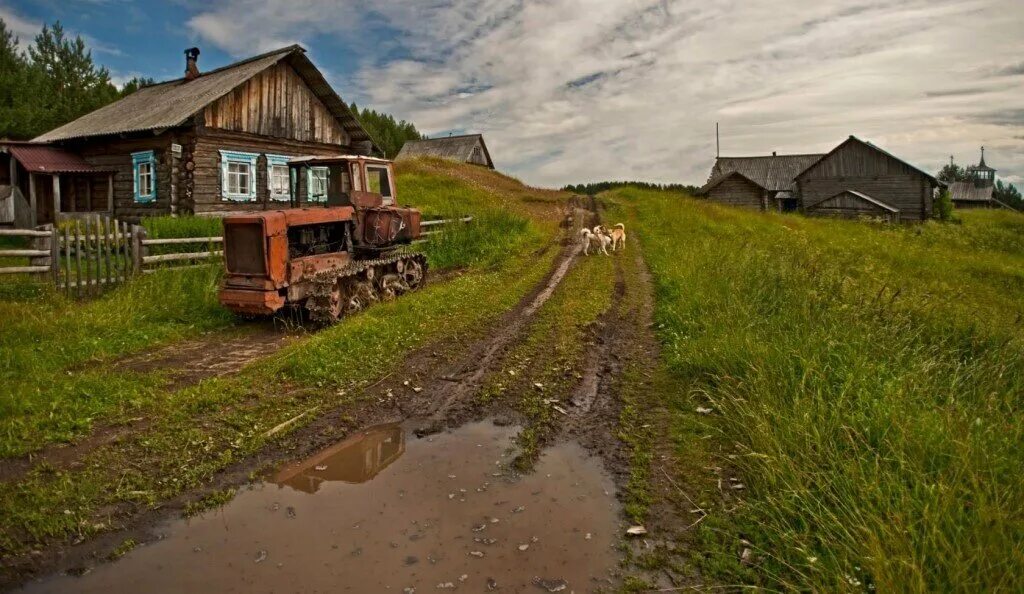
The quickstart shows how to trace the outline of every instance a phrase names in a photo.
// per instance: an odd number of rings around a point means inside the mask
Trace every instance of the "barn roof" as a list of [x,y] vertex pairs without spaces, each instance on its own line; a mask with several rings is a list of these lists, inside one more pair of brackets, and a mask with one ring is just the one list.
[[931,174],[916,166],[900,158],[870,142],[862,140],[850,134],[849,138],[838,145],[828,153],[821,156],[801,170],[795,177],[799,177],[814,167],[817,163],[836,152],[850,142],[857,142],[901,163],[907,167],[921,174],[938,186],[946,187],[946,183],[938,179]]
[[777,155],[746,157],[718,157],[711,171],[708,183],[700,190],[701,194],[708,192],[733,174],[738,174],[766,190],[776,192],[790,190],[796,175],[809,165],[821,158],[822,154],[797,154],[793,155]]
[[98,109],[36,138],[38,143],[170,128],[182,125],[208,105],[227,94],[261,72],[283,60],[289,63],[334,116],[354,141],[373,141],[347,106],[305,54],[305,50],[300,45],[291,45],[203,73],[196,79],[189,81],[182,78],[144,87],[122,99]]
[[485,155],[488,167],[494,167],[488,150],[481,134],[471,134],[467,135],[444,137],[440,138],[406,141],[396,158],[397,159],[421,156],[428,156],[449,159],[466,162],[471,159],[473,148],[479,143]]
[[974,181],[955,181],[950,186],[950,193],[953,201],[973,202],[989,202],[993,199],[993,186],[981,187],[976,187]]

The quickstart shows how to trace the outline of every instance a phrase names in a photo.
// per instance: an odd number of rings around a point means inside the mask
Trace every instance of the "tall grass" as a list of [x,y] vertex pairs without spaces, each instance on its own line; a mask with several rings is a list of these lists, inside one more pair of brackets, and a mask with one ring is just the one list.
[[[636,213],[640,237],[656,281],[656,319],[667,365],[680,388],[690,395],[676,410],[678,426],[700,422],[718,445],[718,465],[738,472],[746,486],[743,504],[722,522],[706,522],[710,540],[746,537],[759,553],[758,582],[771,587],[834,591],[1024,591],[1024,475],[1020,472],[1024,443],[1024,331],[1024,252],[1017,234],[1024,217],[1008,213],[965,213],[963,226],[890,227],[741,212],[656,192],[615,191],[615,199]],[[734,563],[715,565],[727,580],[746,575],[731,550],[737,540],[723,543]],[[710,418],[693,414],[695,405],[713,408]]]
[[151,399],[159,382],[131,374],[115,373],[105,366],[87,365],[230,324],[234,319],[215,299],[220,270],[212,267],[177,271],[165,271],[139,278],[93,301],[77,302],[50,291],[31,301],[0,301],[0,386],[0,457],[20,455],[49,442],[69,440],[88,430],[96,419],[117,420]]

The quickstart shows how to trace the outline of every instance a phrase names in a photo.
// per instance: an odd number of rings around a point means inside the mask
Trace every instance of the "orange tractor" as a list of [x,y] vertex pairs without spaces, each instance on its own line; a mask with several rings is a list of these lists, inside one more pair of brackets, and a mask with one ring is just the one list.
[[[292,203],[288,209],[253,212],[224,217],[224,249],[226,270],[219,295],[220,303],[239,314],[271,315],[286,307],[303,307],[315,322],[329,323],[362,309],[379,300],[389,300],[424,284],[428,267],[424,256],[407,248],[420,234],[420,212],[412,208],[395,206],[394,170],[391,161],[363,156],[338,156],[334,157],[301,157],[289,161]],[[299,207],[298,196],[303,196],[304,207]]]

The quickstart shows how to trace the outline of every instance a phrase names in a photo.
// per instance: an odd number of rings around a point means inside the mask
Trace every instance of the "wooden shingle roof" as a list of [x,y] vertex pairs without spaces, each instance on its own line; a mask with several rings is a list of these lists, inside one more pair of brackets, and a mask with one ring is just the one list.
[[373,142],[371,138],[347,106],[305,54],[305,50],[300,45],[292,45],[203,73],[196,79],[188,81],[183,78],[144,87],[128,96],[37,137],[35,142],[48,142],[162,129],[181,126],[211,103],[224,96],[256,75],[281,61],[287,61],[343,127],[354,142]]
[[470,162],[473,150],[480,143],[488,167],[494,168],[489,152],[481,134],[471,134],[465,135],[419,140],[406,141],[395,160],[420,156],[427,156],[454,160],[462,162]]
[[796,176],[808,166],[821,158],[822,154],[799,154],[795,155],[777,155],[746,157],[718,157],[711,171],[708,183],[700,190],[702,194],[712,189],[733,174],[738,174],[766,190],[776,192],[790,190]]
[[976,187],[974,181],[958,181],[952,183],[949,188],[951,199],[958,202],[990,202],[993,198],[993,186],[981,187]]

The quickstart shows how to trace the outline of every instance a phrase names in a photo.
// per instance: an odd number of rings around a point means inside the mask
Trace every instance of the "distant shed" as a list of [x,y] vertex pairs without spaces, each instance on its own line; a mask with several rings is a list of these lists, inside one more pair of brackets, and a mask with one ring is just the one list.
[[417,157],[426,156],[446,159],[478,165],[494,169],[494,165],[481,133],[466,135],[409,141],[405,143],[397,156],[395,160]]
[[773,155],[767,156],[741,157],[719,157],[712,168],[708,183],[697,193],[719,203],[763,210],[796,210],[799,202],[793,192],[794,177],[824,155],[819,154]]

